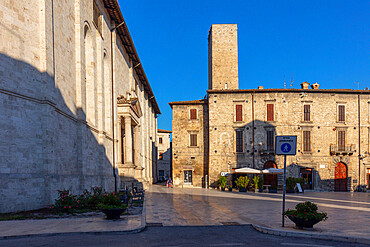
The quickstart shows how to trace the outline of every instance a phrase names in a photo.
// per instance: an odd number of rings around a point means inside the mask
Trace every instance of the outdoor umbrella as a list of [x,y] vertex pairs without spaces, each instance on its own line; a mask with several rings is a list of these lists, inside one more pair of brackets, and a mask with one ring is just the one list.
[[281,174],[285,171],[283,169],[273,168],[270,168],[262,170],[262,173],[265,174]]
[[255,169],[246,167],[243,168],[240,168],[235,170],[235,173],[244,173],[255,174],[259,174],[263,171]]

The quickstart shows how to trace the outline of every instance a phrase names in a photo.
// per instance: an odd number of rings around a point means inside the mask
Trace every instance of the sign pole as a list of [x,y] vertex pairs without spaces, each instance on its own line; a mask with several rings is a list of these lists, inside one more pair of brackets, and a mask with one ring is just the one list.
[[286,185],[286,155],[284,155],[284,168],[283,185],[283,201],[282,218],[282,227],[284,227],[284,223],[285,223],[284,219],[285,205],[285,201]]

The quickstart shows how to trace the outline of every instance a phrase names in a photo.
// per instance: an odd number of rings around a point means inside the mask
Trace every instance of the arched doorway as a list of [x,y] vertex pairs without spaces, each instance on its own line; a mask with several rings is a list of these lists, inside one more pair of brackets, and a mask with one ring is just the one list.
[[335,191],[347,191],[347,184],[348,186],[347,180],[347,176],[348,172],[347,171],[347,167],[344,163],[340,162],[338,162],[335,167]]
[[[263,176],[264,180],[264,184],[266,185],[270,185],[277,188],[278,182],[277,175],[275,174],[264,174]],[[277,165],[272,161],[267,161],[264,165],[263,169],[273,168],[277,168]]]

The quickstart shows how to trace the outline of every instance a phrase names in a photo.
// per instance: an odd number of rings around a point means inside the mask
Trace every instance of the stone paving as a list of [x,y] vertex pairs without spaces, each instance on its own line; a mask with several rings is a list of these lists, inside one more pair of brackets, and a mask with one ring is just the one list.
[[[161,223],[165,226],[181,226],[190,225],[194,226],[205,225],[217,225],[237,223],[242,224],[254,224],[279,229],[299,231],[294,228],[294,224],[288,219],[285,220],[285,228],[281,228],[282,198],[282,194],[254,193],[250,192],[246,193],[202,189],[200,188],[169,188],[159,185],[152,185],[146,193],[146,209],[147,215],[146,219],[147,223]],[[328,213],[329,219],[316,225],[314,232],[319,233],[332,235],[358,237],[359,238],[370,238],[370,193],[312,192],[306,192],[303,194],[287,194],[286,208],[294,208],[297,203],[309,200],[317,204],[320,211],[324,211]]]

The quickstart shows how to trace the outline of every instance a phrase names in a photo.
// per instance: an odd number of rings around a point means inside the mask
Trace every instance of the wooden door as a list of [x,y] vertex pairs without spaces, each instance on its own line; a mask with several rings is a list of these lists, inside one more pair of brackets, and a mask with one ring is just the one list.
[[347,168],[345,164],[341,162],[340,162],[336,164],[335,171],[335,191],[347,191]]
[[[277,176],[276,174],[265,174],[263,175],[264,181],[264,185],[270,185],[274,187],[277,187],[278,183]],[[264,165],[264,169],[273,168],[277,168],[276,164],[272,161],[267,161]]]

